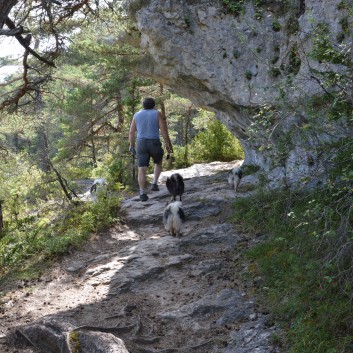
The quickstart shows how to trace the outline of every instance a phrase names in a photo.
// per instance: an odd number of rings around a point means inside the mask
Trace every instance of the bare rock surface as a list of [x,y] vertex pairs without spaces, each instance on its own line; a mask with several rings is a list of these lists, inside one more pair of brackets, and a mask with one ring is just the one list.
[[185,179],[185,192],[183,196],[183,205],[187,218],[181,238],[172,237],[163,228],[162,215],[166,202],[171,200],[163,181],[174,171],[163,172],[158,193],[149,191],[149,201],[141,202],[137,196],[125,200],[122,207],[126,223],[116,225],[103,234],[93,236],[84,248],[69,255],[35,280],[2,283],[0,338],[0,352],[17,353],[51,352],[56,353],[99,353],[103,352],[126,353],[180,352],[225,353],[261,353],[280,352],[271,343],[271,336],[278,330],[269,322],[267,313],[262,311],[252,293],[252,281],[244,279],[248,265],[241,260],[241,252],[261,239],[238,233],[230,221],[233,199],[246,196],[246,186],[252,179],[245,176],[236,194],[227,187],[227,170],[241,162],[227,163],[214,162],[209,164],[198,165],[178,171]]

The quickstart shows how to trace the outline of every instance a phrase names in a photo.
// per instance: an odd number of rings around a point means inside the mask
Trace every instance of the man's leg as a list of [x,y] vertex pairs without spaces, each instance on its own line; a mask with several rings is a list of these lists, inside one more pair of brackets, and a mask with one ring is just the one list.
[[140,190],[140,197],[141,195],[145,195],[148,196],[145,193],[145,188],[146,180],[147,168],[149,167],[138,167],[138,182]]
[[151,190],[155,191],[159,191],[158,185],[158,180],[162,170],[162,162],[158,163],[155,163],[154,170],[154,179],[152,184],[152,188]]

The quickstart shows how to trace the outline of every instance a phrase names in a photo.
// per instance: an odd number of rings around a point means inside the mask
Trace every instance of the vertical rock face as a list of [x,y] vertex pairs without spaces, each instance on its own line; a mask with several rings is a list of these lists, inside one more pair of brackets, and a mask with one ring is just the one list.
[[[328,81],[327,76],[336,74],[352,76],[352,59],[347,50],[352,46],[351,19],[348,1],[334,0],[245,0],[241,5],[237,0],[226,6],[222,0],[180,0],[150,1],[126,0],[125,7],[134,23],[130,32],[124,38],[135,46],[141,48],[147,55],[140,69],[141,74],[152,77],[169,87],[180,95],[188,98],[199,106],[217,113],[217,117],[240,139],[245,151],[245,163],[259,166],[276,185],[281,181],[289,185],[296,184],[304,179],[313,183],[326,178],[335,151],[331,148],[322,151],[322,147],[330,145],[338,140],[351,135],[353,126],[348,126],[347,119],[352,109],[348,106],[348,114],[331,119],[321,114],[325,100],[341,89]],[[324,51],[332,49],[334,59]],[[345,95],[348,88],[352,89],[351,84],[346,82]]]

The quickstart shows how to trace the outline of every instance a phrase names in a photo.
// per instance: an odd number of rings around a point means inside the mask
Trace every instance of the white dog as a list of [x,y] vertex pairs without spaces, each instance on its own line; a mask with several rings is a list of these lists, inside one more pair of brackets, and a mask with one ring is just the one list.
[[108,184],[106,180],[107,179],[101,178],[97,178],[99,179],[95,179],[91,187],[90,188],[90,192],[92,199],[96,199],[99,193],[100,194],[105,194],[106,197]]
[[241,167],[233,167],[228,173],[228,181],[229,187],[230,189],[234,189],[236,192],[243,174]]
[[184,212],[182,208],[182,203],[179,201],[175,201],[177,202],[173,202],[166,206],[163,213],[163,220],[165,227],[166,230],[173,236],[181,237],[181,233],[182,225],[186,218]]

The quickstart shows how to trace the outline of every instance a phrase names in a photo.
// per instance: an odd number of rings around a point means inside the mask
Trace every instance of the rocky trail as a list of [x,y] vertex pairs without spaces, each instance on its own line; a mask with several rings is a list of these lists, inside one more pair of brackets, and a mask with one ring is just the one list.
[[186,191],[183,197],[183,208],[187,216],[181,238],[171,237],[164,229],[162,222],[163,209],[170,198],[165,186],[165,180],[173,171],[163,173],[160,182],[160,192],[149,192],[149,201],[141,202],[137,196],[124,201],[123,206],[125,223],[116,225],[103,234],[95,236],[79,251],[73,252],[36,280],[24,281],[3,285],[0,310],[0,353],[32,353],[37,352],[52,353],[175,353],[260,353],[279,352],[271,343],[271,337],[276,331],[267,314],[261,310],[252,294],[257,281],[245,279],[248,264],[243,263],[240,256],[243,250],[261,241],[261,237],[239,234],[229,220],[234,198],[244,197],[253,181],[249,175],[244,177],[237,193],[227,188],[227,170],[238,163],[214,163],[197,165],[178,171],[184,178]]

